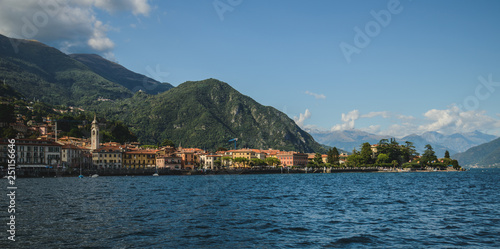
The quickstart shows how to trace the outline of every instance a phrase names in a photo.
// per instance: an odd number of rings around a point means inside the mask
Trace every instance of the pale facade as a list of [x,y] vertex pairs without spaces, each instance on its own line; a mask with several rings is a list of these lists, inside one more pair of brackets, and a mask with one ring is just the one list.
[[[61,166],[61,149],[62,145],[58,143],[51,141],[47,140],[27,139],[15,139],[16,151],[16,164],[20,167],[54,167]],[[7,154],[8,149],[7,145],[9,144],[7,139],[2,139],[0,142],[0,163],[7,163]]]
[[92,159],[94,166],[100,168],[104,168],[117,169],[122,167],[122,154],[124,151],[121,147],[113,146],[109,146],[105,147],[102,147],[93,151],[92,154]]

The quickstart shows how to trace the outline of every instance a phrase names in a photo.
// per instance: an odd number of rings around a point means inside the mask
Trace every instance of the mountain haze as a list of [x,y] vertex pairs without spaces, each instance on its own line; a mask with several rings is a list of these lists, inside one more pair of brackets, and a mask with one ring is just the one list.
[[[472,147],[489,142],[496,138],[496,136],[485,134],[478,131],[466,133],[457,133],[449,135],[445,135],[438,132],[426,132],[420,135],[414,134],[409,135],[402,138],[395,139],[401,144],[407,141],[413,142],[415,147],[420,154],[425,150],[425,145],[430,144],[435,151],[438,157],[443,157],[446,150],[453,154],[460,152],[463,152]],[[362,143],[367,142],[371,144],[377,144],[382,139],[387,139],[394,138],[391,136],[377,135],[359,130],[353,129],[352,130],[334,131],[328,131],[308,130],[313,137],[319,142],[326,145],[343,149],[347,151],[351,151],[355,149],[359,150]]]
[[354,149],[360,150],[360,146],[365,142],[372,144],[376,144],[382,139],[389,139],[393,137],[389,136],[385,136],[377,135],[366,132],[359,130],[351,129],[353,130],[333,131],[329,131],[307,130],[313,136],[315,140],[322,144],[323,144],[350,152]]
[[492,141],[469,149],[465,152],[454,155],[453,157],[457,159],[461,165],[468,167],[500,167],[500,137]]

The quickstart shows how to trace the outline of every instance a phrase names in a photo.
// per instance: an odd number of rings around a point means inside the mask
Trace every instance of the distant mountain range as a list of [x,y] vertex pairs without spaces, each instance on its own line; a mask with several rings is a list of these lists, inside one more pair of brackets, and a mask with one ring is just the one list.
[[386,138],[388,139],[392,137],[388,136],[382,136],[368,133],[360,130],[356,130],[330,131],[322,131],[311,129],[306,129],[314,138],[317,141],[322,144],[323,144],[350,152],[354,149],[360,150],[361,143],[368,142],[371,144],[376,144],[382,139]]
[[[496,136],[485,134],[478,131],[467,133],[458,133],[450,135],[446,135],[436,132],[426,132],[420,135],[414,134],[406,136],[402,138],[395,138],[400,143],[407,141],[413,142],[417,150],[422,153],[426,144],[431,144],[438,157],[443,157],[446,150],[453,154],[464,151],[472,147],[489,142],[496,138]],[[361,143],[368,142],[371,144],[377,144],[382,139],[389,139],[394,137],[389,136],[377,135],[358,130],[328,131],[308,130],[309,133],[320,143],[330,146],[335,146],[350,152],[354,149],[360,150]]]
[[[325,148],[299,127],[285,114],[272,107],[261,105],[251,98],[240,93],[226,83],[213,79],[184,83],[174,88],[170,84],[158,82],[145,76],[132,72],[120,65],[95,55],[81,54],[67,55],[56,49],[35,41],[11,39],[0,35],[0,80],[5,79],[6,83],[15,90],[8,90],[13,94],[17,92],[30,99],[35,99],[54,105],[66,105],[77,106],[96,113],[101,118],[120,120],[129,126],[143,144],[157,144],[165,139],[169,139],[184,146],[195,147],[214,150],[220,147],[231,147],[227,140],[238,137],[238,148],[246,147],[267,149],[271,148],[283,150],[306,152],[325,152]],[[17,49],[13,46],[11,42],[17,44]]]
[[457,154],[452,157],[456,158],[462,166],[469,167],[477,167],[481,168],[490,167],[500,167],[500,138],[499,138],[487,143],[479,145],[469,149],[465,152]]
[[445,135],[437,132],[426,132],[420,135],[413,134],[402,138],[401,141],[412,141],[415,145],[418,150],[422,152],[425,145],[427,144],[431,144],[436,152],[437,157],[443,157],[446,150],[448,150],[451,155],[461,152],[463,152],[472,147],[485,143],[489,142],[497,138],[496,136],[485,134],[478,131],[466,133],[457,133],[449,135]]

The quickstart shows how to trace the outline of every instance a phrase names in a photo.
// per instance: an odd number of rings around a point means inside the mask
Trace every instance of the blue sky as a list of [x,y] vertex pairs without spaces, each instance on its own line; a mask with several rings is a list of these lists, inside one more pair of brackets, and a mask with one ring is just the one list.
[[[140,0],[106,1],[82,0],[67,2],[61,0],[48,9],[33,0],[23,1],[3,0],[0,12],[0,33],[13,37],[36,39],[69,53],[97,53],[117,62],[134,71],[174,85],[190,80],[216,78],[232,85],[237,90],[263,104],[272,106],[286,113],[305,129],[328,130],[359,129],[374,133],[400,136],[428,131],[437,131],[449,134],[477,130],[500,136],[500,17],[500,1],[411,1],[407,0],[359,1],[328,1],[200,0],[154,1]],[[37,23],[38,30],[32,34],[22,32],[24,17]],[[342,51],[347,47],[353,53],[348,55]],[[46,13],[48,18],[45,23],[41,13]]]

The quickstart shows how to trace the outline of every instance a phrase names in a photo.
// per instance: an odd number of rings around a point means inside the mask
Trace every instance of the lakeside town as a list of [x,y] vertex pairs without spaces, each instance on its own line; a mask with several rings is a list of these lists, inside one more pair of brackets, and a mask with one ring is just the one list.
[[[68,136],[58,137],[57,121],[48,117],[43,118],[43,122],[39,123],[33,121],[23,122],[18,118],[13,124],[0,123],[2,127],[8,126],[17,132],[15,143],[17,169],[22,169],[28,176],[39,176],[43,171],[60,172],[71,175],[79,174],[83,171],[94,173],[127,170],[126,173],[137,173],[139,169],[146,173],[157,172],[217,172],[248,169],[253,170],[277,170],[289,172],[320,172],[324,173],[344,170],[394,172],[425,171],[435,171],[440,170],[451,171],[462,170],[456,161],[449,158],[449,154],[439,160],[430,149],[434,158],[428,165],[420,163],[425,155],[420,156],[408,141],[405,145],[400,145],[393,141],[383,141],[379,144],[362,144],[360,152],[355,151],[351,154],[340,152],[335,148],[330,149],[327,154],[313,153],[305,153],[293,151],[283,151],[270,148],[266,149],[243,148],[237,149],[236,145],[237,139],[233,139],[234,149],[221,148],[217,151],[209,151],[198,148],[185,148],[181,145],[175,146],[169,139],[157,146],[142,146],[137,142],[124,143],[112,142],[101,143],[102,135],[95,115],[91,125],[90,138],[80,138]],[[5,138],[0,141],[0,165],[6,165],[9,141]],[[401,162],[391,159],[396,154]]]

